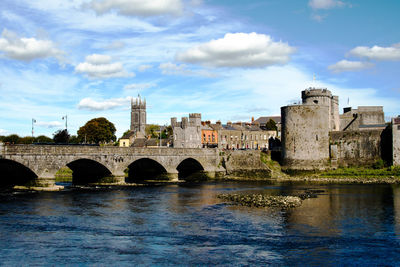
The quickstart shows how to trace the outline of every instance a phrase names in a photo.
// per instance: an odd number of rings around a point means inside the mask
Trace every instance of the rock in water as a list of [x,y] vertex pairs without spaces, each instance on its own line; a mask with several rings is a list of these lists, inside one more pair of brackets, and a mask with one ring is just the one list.
[[302,202],[302,198],[295,196],[273,196],[258,194],[252,194],[248,195],[240,194],[221,194],[216,197],[221,199],[229,201],[243,206],[258,207],[271,207],[288,208],[292,208],[300,206]]

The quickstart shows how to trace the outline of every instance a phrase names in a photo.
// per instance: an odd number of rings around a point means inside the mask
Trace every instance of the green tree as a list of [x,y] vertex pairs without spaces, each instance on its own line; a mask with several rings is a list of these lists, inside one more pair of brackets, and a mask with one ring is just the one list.
[[63,129],[65,130],[59,130],[54,133],[53,139],[55,143],[68,143],[69,141],[70,136],[67,130],[68,129]]
[[19,139],[18,143],[21,144],[30,144],[34,143],[35,139],[36,138],[29,136],[25,136],[27,137],[23,137]]
[[42,135],[39,136],[35,138],[35,142],[40,143],[52,143],[54,142],[52,138]]
[[85,141],[88,143],[94,143],[98,144],[100,143],[104,143],[117,140],[115,135],[116,129],[113,123],[109,122],[106,118],[101,117],[99,118],[95,118],[89,121],[83,126],[78,130],[78,139],[81,141]]
[[162,138],[165,139],[169,139],[172,135],[173,137],[173,130],[172,126],[167,126],[163,133]]
[[72,144],[79,144],[80,142],[79,138],[75,135],[71,135],[73,136],[70,136],[69,143]]
[[160,126],[154,124],[150,124],[146,126],[145,130],[146,136],[151,136],[151,138],[159,138],[159,134]]
[[276,132],[277,128],[275,121],[271,119],[269,119],[269,120],[266,124],[266,129],[269,130],[275,130]]
[[18,144],[20,140],[20,137],[18,135],[14,134],[6,136],[5,136],[3,140],[3,142],[7,142],[13,144]]

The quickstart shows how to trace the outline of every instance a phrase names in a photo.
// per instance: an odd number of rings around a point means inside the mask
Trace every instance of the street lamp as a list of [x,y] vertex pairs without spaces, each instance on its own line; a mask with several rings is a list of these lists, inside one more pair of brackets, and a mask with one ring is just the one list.
[[62,120],[66,119],[65,120],[65,128],[67,131],[67,115],[66,115],[62,117]]
[[36,123],[36,121],[33,117],[32,120],[32,139],[34,136],[34,123]]

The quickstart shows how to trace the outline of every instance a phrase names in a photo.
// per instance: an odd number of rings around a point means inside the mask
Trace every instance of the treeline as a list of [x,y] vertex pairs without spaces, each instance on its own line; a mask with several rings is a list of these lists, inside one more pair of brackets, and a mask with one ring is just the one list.
[[0,141],[4,143],[17,144],[47,143],[70,144],[110,144],[108,143],[114,144],[116,140],[116,136],[115,135],[116,129],[113,123],[109,122],[106,118],[101,117],[99,118],[95,118],[87,122],[84,126],[80,127],[76,135],[70,135],[66,129],[57,131],[53,134],[53,138],[42,135],[35,137],[28,136],[22,137],[16,134],[12,134],[7,136],[0,136]]
[[4,136],[0,136],[0,141],[4,143],[17,144],[22,144],[43,143],[67,143],[76,144],[80,143],[78,139],[75,135],[70,136],[66,142],[61,142],[58,140],[54,140],[54,136],[53,138],[47,137],[49,136],[42,135],[35,137],[28,136],[22,137],[16,134],[12,134],[10,135]]

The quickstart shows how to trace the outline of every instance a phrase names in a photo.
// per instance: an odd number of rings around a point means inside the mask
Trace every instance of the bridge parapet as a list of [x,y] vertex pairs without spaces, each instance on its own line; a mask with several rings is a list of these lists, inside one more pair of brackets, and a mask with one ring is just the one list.
[[[107,170],[118,180],[122,180],[128,167],[134,162],[140,159],[147,159],[155,161],[163,167],[172,179],[176,179],[178,175],[178,165],[183,161],[189,158],[196,160],[202,167],[205,172],[214,176],[215,172],[223,171],[219,165],[219,149],[173,148],[137,148],[85,146],[53,145],[4,145],[2,152],[3,158],[17,162],[25,166],[34,172],[38,178],[38,183],[46,184],[50,184],[55,182],[54,176],[59,169],[70,164],[81,160],[85,160],[89,163],[97,163],[99,167],[103,166]],[[92,164],[90,168],[94,168]]]

